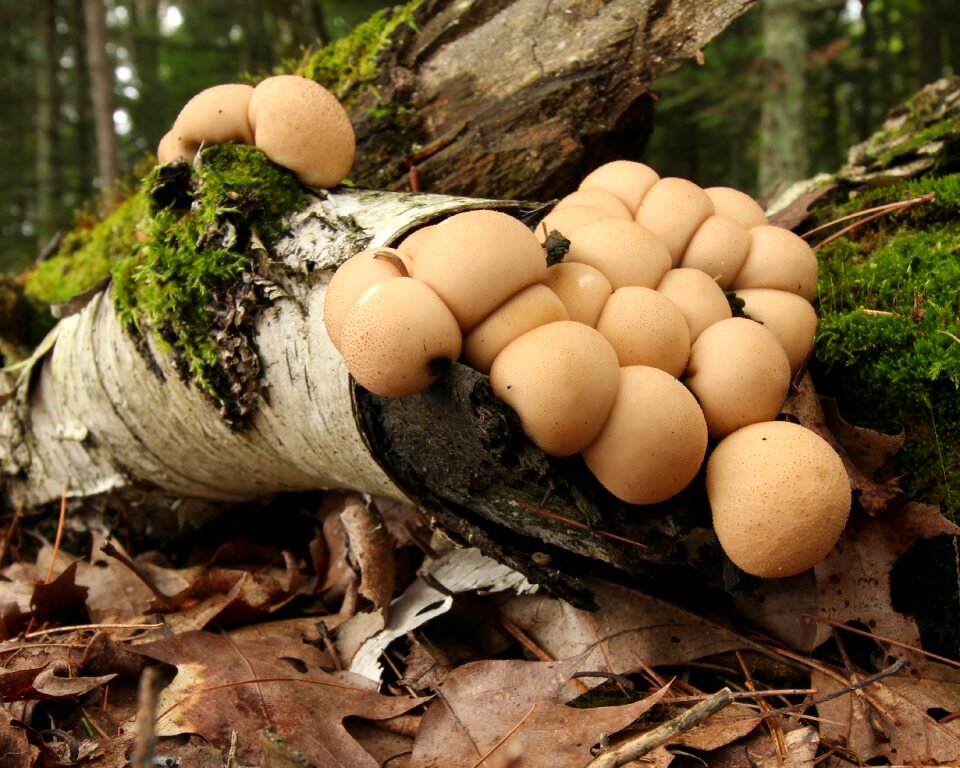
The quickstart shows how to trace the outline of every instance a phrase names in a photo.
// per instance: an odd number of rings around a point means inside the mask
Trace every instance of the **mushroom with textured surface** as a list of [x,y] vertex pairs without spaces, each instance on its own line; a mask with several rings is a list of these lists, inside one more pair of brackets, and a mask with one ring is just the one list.
[[494,360],[490,374],[490,383],[494,393],[518,414],[524,433],[548,455],[565,456],[577,453],[594,441],[606,422],[617,396],[620,380],[620,370],[616,354],[607,341],[594,328],[572,321],[558,321],[541,326],[515,339]]
[[793,292],[809,301],[816,295],[819,267],[816,256],[811,247],[800,237],[789,230],[778,226],[767,225],[755,227],[749,230],[750,246],[746,259],[730,286],[735,290],[746,288],[769,288]]
[[690,334],[690,342],[693,343],[704,329],[714,323],[732,317],[730,305],[724,292],[709,275],[696,269],[679,268],[671,270],[665,274],[656,288],[657,292],[664,296],[677,306],[687,321]]
[[591,326],[595,326],[605,303],[613,291],[612,285],[602,272],[587,264],[575,262],[563,262],[550,266],[543,282],[549,288],[556,293],[565,306],[570,319]]
[[712,201],[702,188],[690,181],[674,177],[659,179],[648,191],[636,213],[635,221],[650,230],[663,241],[670,253],[674,268],[679,265],[685,249],[696,231],[707,218],[715,213]]
[[726,216],[735,220],[747,229],[757,226],[767,225],[769,223],[763,208],[751,197],[742,191],[729,187],[718,186],[705,188],[705,192],[712,200],[717,214]]
[[579,190],[599,189],[613,194],[619,198],[634,215],[647,192],[661,178],[652,168],[639,162],[624,160],[616,160],[603,165],[588,174],[580,183]]
[[721,288],[727,288],[731,285],[746,259],[750,245],[750,237],[747,229],[730,217],[717,214],[707,218],[694,233],[686,247],[680,262],[680,268],[696,268],[714,278]]
[[713,517],[713,524],[722,549],[732,562],[747,573],[764,578],[785,577],[802,573],[820,562],[836,544],[845,526],[851,503],[851,489],[842,459],[823,438],[802,426],[787,422],[764,422],[751,425],[732,433],[717,445],[707,462],[706,489]]
[[695,395],[703,410],[711,438],[721,438],[748,424],[774,419],[781,410],[789,389],[791,378],[788,357],[774,334],[763,326],[749,319],[733,317],[713,324],[703,330],[692,346],[684,382]]
[[254,88],[246,84],[222,84],[207,88],[193,96],[182,108],[171,129],[161,140],[157,150],[158,163],[166,163],[181,157],[188,161],[192,160],[201,146],[232,142],[244,144],[254,144],[254,138],[248,119],[248,108]]
[[341,349],[347,368],[358,384],[376,394],[389,397],[399,397],[415,394],[430,385],[442,374],[449,362],[458,358],[462,350],[462,336],[455,318],[440,298],[427,286],[409,277],[392,277],[377,283],[366,290],[350,307],[344,316],[340,331]]
[[352,166],[355,153],[355,135],[347,113],[336,98],[320,84],[310,79],[294,75],[279,75],[263,79],[254,89],[249,101],[248,118],[255,144],[274,162],[292,171],[303,184],[328,189],[342,182]]
[[632,221],[609,218],[584,225],[567,236],[571,242],[564,261],[589,264],[599,270],[607,277],[614,289],[629,286],[639,286],[654,288],[671,266],[671,257],[667,248],[655,234],[648,229]]
[[634,504],[654,504],[675,496],[696,478],[704,458],[708,437],[704,416],[694,397],[678,380],[661,370],[645,366],[629,366],[621,369],[619,391],[609,418],[595,441],[581,452],[587,466],[602,485],[620,500]]
[[736,290],[736,296],[744,302],[743,312],[750,318],[761,323],[774,334],[786,352],[793,375],[797,374],[812,353],[818,321],[816,311],[808,301],[794,293],[772,289],[755,288]]

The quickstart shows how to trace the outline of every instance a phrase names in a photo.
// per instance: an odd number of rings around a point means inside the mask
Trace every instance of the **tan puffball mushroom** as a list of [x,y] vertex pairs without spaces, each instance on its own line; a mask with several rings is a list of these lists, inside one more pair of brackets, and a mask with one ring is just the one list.
[[741,289],[736,292],[736,296],[745,302],[744,313],[752,319],[761,323],[774,334],[786,352],[793,376],[801,369],[812,351],[818,322],[817,314],[810,302],[795,294],[774,289],[761,289]]
[[618,160],[604,164],[587,175],[579,185],[580,190],[600,189],[616,195],[634,215],[648,191],[659,179],[659,175],[649,166],[635,161]]
[[745,288],[770,288],[792,292],[809,301],[816,295],[818,276],[818,262],[814,251],[802,238],[782,227],[769,225],[755,227],[749,230],[751,242],[747,257],[731,285],[734,290]]
[[562,235],[569,239],[573,233],[583,226],[612,217],[601,209],[583,205],[570,205],[561,209],[554,208],[536,227],[534,231],[539,243],[544,243],[549,235],[554,231],[558,231]]
[[471,367],[484,374],[488,373],[495,358],[512,341],[527,332],[547,323],[570,319],[566,309],[558,296],[548,286],[538,283],[523,290],[497,308],[464,337],[463,352],[464,359]]
[[664,296],[677,306],[687,321],[692,344],[704,329],[714,323],[732,317],[730,305],[722,289],[709,275],[697,269],[679,268],[668,271],[656,287],[657,292]]
[[324,295],[323,319],[327,333],[334,346],[340,351],[341,325],[348,310],[368,288],[386,279],[409,275],[409,260],[396,249],[384,247],[364,249],[342,263],[331,278]]
[[497,307],[524,288],[540,281],[546,276],[546,254],[530,230],[520,221],[505,213],[491,210],[473,210],[454,215],[437,225],[420,245],[413,264],[413,277],[432,287],[451,310],[466,334]]
[[711,438],[721,438],[748,424],[775,419],[785,402],[791,380],[789,363],[785,352],[772,332],[752,320],[735,317],[712,324],[703,331],[692,346],[684,382],[697,398],[704,413]]
[[548,455],[567,456],[582,450],[594,440],[606,421],[617,395],[620,378],[620,370],[615,353],[606,340],[593,328],[573,321],[558,321],[532,330],[513,341],[494,360],[490,374],[490,383],[494,393],[518,414],[524,433]]
[[601,484],[620,500],[634,504],[654,504],[675,496],[695,478],[702,463],[707,445],[707,429],[703,415],[694,397],[680,382],[660,369],[643,366],[622,367],[619,392],[608,420],[596,440],[582,452],[585,463]]
[[393,277],[371,286],[351,306],[344,317],[341,327],[341,348],[348,370],[360,385],[378,395],[392,397],[406,396],[421,391],[436,380],[450,361],[458,358],[462,349],[462,337],[455,318],[440,298],[427,286],[409,277]]
[[396,247],[403,255],[412,260],[415,256],[421,244],[434,229],[434,225],[428,225],[415,230],[404,237]]
[[730,187],[719,186],[705,188],[704,190],[713,202],[716,213],[722,215],[727,216],[735,220],[747,229],[768,224],[768,219],[762,207],[752,197],[741,191]]
[[639,365],[655,367],[663,370],[675,377],[679,377],[686,367],[690,351],[690,335],[687,322],[679,308],[663,295],[650,288],[633,286],[616,289],[604,306],[596,326],[597,330],[611,343],[617,354],[621,367]]
[[343,181],[352,166],[355,152],[355,135],[347,113],[334,96],[316,81],[294,75],[279,75],[264,79],[255,88],[250,100],[248,117],[256,145],[274,162],[292,171],[303,184],[330,189]]
[[633,220],[633,214],[616,195],[601,189],[588,189],[586,190],[578,190],[563,197],[557,203],[554,210],[561,208],[577,205],[591,207],[606,212],[610,217],[627,220]]
[[728,216],[717,214],[707,218],[695,232],[688,243],[680,262],[681,267],[698,269],[713,278],[721,288],[729,288],[746,259],[750,244],[750,237],[747,230],[738,222]]
[[196,94],[184,105],[169,132],[161,141],[158,151],[158,160],[162,163],[181,157],[188,161],[192,161],[200,147],[231,142],[246,144],[253,144],[254,137],[248,121],[248,108],[254,88],[246,84],[223,84],[210,87]]
[[560,262],[549,267],[543,283],[557,295],[566,308],[570,319],[594,327],[606,302],[614,290],[604,274],[590,265],[576,262]]
[[746,572],[762,578],[786,577],[802,573],[823,560],[837,542],[845,526],[851,503],[851,488],[842,460],[823,438],[802,426],[787,422],[774,421],[750,425],[729,435],[714,449],[707,463],[706,488],[713,517],[713,524],[722,549],[732,562]]
[[671,266],[671,256],[665,245],[648,229],[632,221],[609,218],[582,226],[568,236],[570,245],[564,261],[588,264],[600,270],[609,280],[614,289],[626,286],[640,286],[654,288]]
[[671,255],[673,267],[678,266],[689,241],[703,222],[715,212],[711,199],[699,186],[687,180],[674,177],[668,177],[659,180],[649,189],[636,213],[635,220],[650,230],[664,242]]

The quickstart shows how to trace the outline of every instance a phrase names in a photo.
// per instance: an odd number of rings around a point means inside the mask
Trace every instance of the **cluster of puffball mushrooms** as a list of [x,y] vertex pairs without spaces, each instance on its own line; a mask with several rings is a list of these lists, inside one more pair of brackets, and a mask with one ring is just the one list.
[[[792,381],[811,351],[818,317],[810,302],[816,292],[818,265],[810,246],[790,231],[769,224],[761,207],[744,193],[723,186],[705,189],[680,178],[662,178],[641,162],[615,161],[590,172],[576,191],[562,198],[534,231],[512,216],[495,210],[469,210],[414,231],[395,246],[364,249],[340,265],[325,291],[324,320],[327,333],[357,383],[379,396],[400,397],[417,393],[436,381],[450,361],[459,359],[489,377],[493,392],[518,414],[524,433],[548,456],[580,455],[597,480],[618,499],[634,505],[652,505],[677,495],[700,473],[710,439],[717,442],[707,461],[706,486],[719,543],[733,564],[761,578],[795,575],[817,564],[832,549],[844,528],[852,498],[842,459],[824,439],[801,426],[777,420]],[[342,181],[352,163],[354,138],[349,120],[335,98],[311,80],[279,75],[256,86],[215,86],[188,102],[157,152],[161,162],[192,157],[201,145],[229,141],[252,143],[311,186],[332,186]],[[554,232],[566,239],[564,259],[548,266],[548,237]],[[229,118],[214,131],[201,121],[214,111]],[[745,316],[734,316],[726,291],[735,293]]]

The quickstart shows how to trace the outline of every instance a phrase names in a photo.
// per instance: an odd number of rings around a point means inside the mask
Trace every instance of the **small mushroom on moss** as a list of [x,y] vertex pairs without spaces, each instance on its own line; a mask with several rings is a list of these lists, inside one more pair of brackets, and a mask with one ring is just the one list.
[[778,226],[767,225],[750,228],[750,247],[746,258],[731,286],[735,290],[743,288],[771,288],[794,293],[809,301],[816,295],[818,276],[818,264],[816,256],[811,247],[801,238],[789,230]]
[[751,197],[742,191],[729,187],[718,186],[705,188],[705,192],[712,200],[717,214],[727,216],[735,220],[747,229],[757,226],[767,225],[769,223],[763,208]]
[[687,321],[691,343],[695,342],[702,331],[714,323],[732,317],[730,305],[724,292],[709,275],[697,269],[677,268],[666,273],[656,288],[657,292],[669,299],[680,311]]
[[614,289],[629,286],[639,286],[654,288],[671,266],[671,256],[665,245],[648,229],[632,221],[608,218],[579,227],[569,235],[570,244],[565,261],[589,264],[599,270],[607,277]]
[[253,87],[246,84],[221,84],[204,89],[191,98],[182,108],[171,129],[161,140],[157,153],[159,163],[169,162],[180,156],[190,162],[201,146],[233,142],[244,144],[253,144],[253,134],[249,124],[247,115]]
[[695,478],[703,461],[708,438],[703,414],[692,394],[676,379],[660,369],[644,366],[629,366],[621,369],[619,390],[609,418],[595,441],[581,452],[587,466],[603,486],[619,499],[631,504],[654,504],[675,496]]
[[616,351],[621,366],[643,365],[659,368],[678,378],[686,368],[690,350],[690,334],[687,322],[680,309],[667,298],[653,289],[644,287],[628,286],[614,291],[604,306],[596,326],[597,330],[608,340]]
[[764,422],[747,426],[730,434],[714,449],[707,464],[706,489],[713,517],[713,524],[722,549],[732,562],[747,573],[764,578],[786,577],[802,573],[822,560],[836,544],[845,526],[851,503],[851,488],[842,460],[823,438],[802,426],[787,422]]
[[594,327],[606,302],[613,291],[612,285],[603,273],[590,265],[576,262],[562,262],[548,267],[544,284],[559,296],[569,315],[569,319]]
[[703,410],[711,438],[721,438],[748,424],[774,419],[781,410],[790,385],[790,366],[785,352],[772,332],[752,320],[734,317],[713,324],[703,330],[692,347],[684,381],[697,398]]
[[715,212],[711,199],[697,184],[681,178],[668,177],[659,180],[649,189],[637,211],[635,220],[650,230],[663,241],[671,255],[673,266],[678,266],[688,243],[702,223]]
[[348,310],[368,288],[386,279],[409,275],[409,262],[405,256],[395,249],[384,247],[364,249],[343,262],[331,278],[324,295],[323,319],[328,336],[336,348],[340,350],[340,336],[342,322]]
[[661,178],[650,166],[634,161],[618,160],[604,164],[587,175],[579,185],[580,190],[600,189],[616,195],[634,215],[647,192]]
[[341,349],[347,368],[358,384],[378,395],[390,397],[399,397],[415,394],[428,386],[440,376],[448,363],[458,358],[462,349],[462,337],[456,319],[440,298],[427,286],[409,277],[392,277],[370,286],[351,306],[343,318],[340,337]]
[[818,321],[816,311],[807,300],[793,293],[772,289],[739,289],[735,295],[744,302],[743,311],[752,319],[761,323],[772,332],[786,352],[792,372],[794,376],[802,367],[812,352]]
[[608,342],[593,328],[573,321],[558,321],[541,326],[524,334],[506,346],[493,362],[490,374],[490,383],[494,393],[518,414],[524,433],[548,455],[567,456],[578,452],[594,441],[606,421],[617,395],[620,378],[620,370],[615,353]]
[[334,96],[316,81],[294,75],[279,75],[264,79],[254,88],[249,104],[248,117],[256,145],[273,161],[290,170],[306,185],[327,188],[336,186],[346,177],[353,163],[355,151],[355,135],[347,113]]
[[750,245],[750,237],[746,228],[732,218],[719,214],[708,217],[697,229],[687,245],[680,262],[680,267],[698,269],[713,278],[721,288],[729,288],[746,259]]
[[559,297],[545,285],[539,283],[522,290],[496,309],[465,336],[463,350],[464,360],[472,367],[482,373],[488,373],[495,358],[510,342],[527,332],[547,323],[569,319],[567,311]]
[[422,242],[413,263],[413,277],[434,289],[452,311],[464,333],[469,332],[497,307],[524,288],[540,281],[546,276],[546,255],[531,231],[520,221],[503,212],[488,210],[474,210],[457,214],[438,224]]

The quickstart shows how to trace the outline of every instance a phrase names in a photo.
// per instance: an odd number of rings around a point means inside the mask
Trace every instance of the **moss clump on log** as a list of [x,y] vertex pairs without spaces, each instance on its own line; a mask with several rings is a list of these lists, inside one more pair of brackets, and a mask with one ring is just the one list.
[[935,201],[880,219],[820,248],[821,272],[819,299],[820,322],[816,343],[816,377],[821,386],[839,397],[844,415],[855,423],[889,431],[905,430],[905,447],[898,458],[897,471],[910,498],[941,504],[946,514],[956,518],[956,501],[960,496],[960,300],[956,289],[960,281],[960,228],[956,223],[960,210],[960,173],[893,184],[864,194],[832,213],[841,215],[934,193]]

